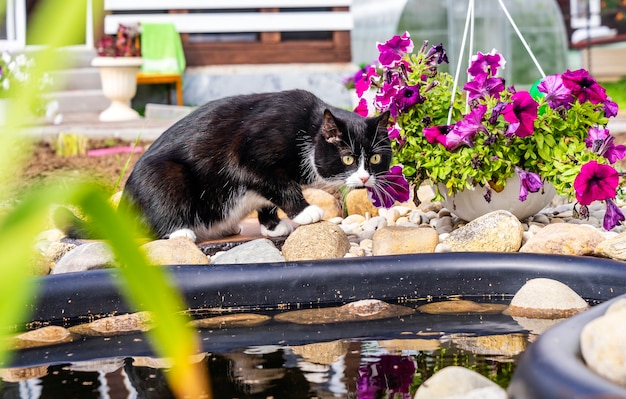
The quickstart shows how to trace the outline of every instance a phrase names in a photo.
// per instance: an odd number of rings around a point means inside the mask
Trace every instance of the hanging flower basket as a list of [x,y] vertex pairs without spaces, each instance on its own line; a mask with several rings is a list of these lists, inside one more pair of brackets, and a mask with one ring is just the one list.
[[[509,180],[516,175],[520,182],[512,185],[519,202],[529,201],[529,193],[548,192],[547,184],[552,185],[557,193],[576,201],[582,218],[588,215],[587,206],[594,201],[604,201],[607,207],[603,225],[607,231],[626,219],[615,202],[622,175],[612,165],[626,155],[626,145],[616,145],[607,127],[609,119],[617,115],[617,104],[608,97],[604,88],[584,69],[544,77],[528,91],[517,90],[514,86],[507,87],[498,73],[507,63],[495,50],[486,54],[480,52],[473,56],[467,72],[471,78],[460,93],[452,76],[438,70],[438,65],[448,62],[446,52],[441,44],[429,48],[427,41],[416,52],[408,32],[377,46],[380,52],[379,64],[367,66],[355,80],[356,93],[362,97],[355,111],[363,115],[390,111],[393,124],[389,129],[394,155],[393,164],[402,168],[402,173],[415,189],[427,180],[437,188],[435,201],[453,197],[457,212],[464,206],[458,196],[467,189],[480,192],[482,199],[489,207],[500,187],[509,188]],[[377,91],[373,102],[365,100],[362,95],[372,88]],[[461,216],[470,220],[474,216]]]

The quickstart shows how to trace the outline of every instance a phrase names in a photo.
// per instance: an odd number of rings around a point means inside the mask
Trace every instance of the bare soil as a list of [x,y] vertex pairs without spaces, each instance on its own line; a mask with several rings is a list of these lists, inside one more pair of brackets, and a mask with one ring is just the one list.
[[[122,189],[134,165],[143,152],[135,153],[120,153],[108,155],[90,156],[86,154],[71,156],[59,156],[50,142],[42,141],[33,144],[32,154],[28,159],[19,179],[16,195],[17,197],[23,190],[33,186],[50,182],[52,177],[62,177],[66,181],[85,178],[93,179],[106,190],[112,193]],[[134,146],[135,142],[128,142],[118,139],[89,139],[88,144],[88,149],[95,149],[130,146]],[[145,150],[150,143],[143,142],[137,145]],[[116,184],[121,176],[121,181],[116,189]],[[128,161],[128,167],[124,168]]]

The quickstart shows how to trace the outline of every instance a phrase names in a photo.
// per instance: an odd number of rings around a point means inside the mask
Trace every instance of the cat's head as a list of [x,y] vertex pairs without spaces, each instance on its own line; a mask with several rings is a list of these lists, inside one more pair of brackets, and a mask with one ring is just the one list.
[[375,187],[378,177],[388,171],[392,156],[392,151],[387,129],[389,118],[389,111],[377,117],[365,118],[353,113],[341,113],[340,117],[333,114],[330,110],[325,109],[319,133],[315,142],[313,155],[316,172],[325,182],[337,185],[344,185],[350,188]]

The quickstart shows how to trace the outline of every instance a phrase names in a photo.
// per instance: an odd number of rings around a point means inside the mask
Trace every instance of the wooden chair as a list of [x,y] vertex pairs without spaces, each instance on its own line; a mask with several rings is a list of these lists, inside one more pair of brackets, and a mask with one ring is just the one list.
[[[148,72],[141,72],[137,74],[137,84],[167,84],[169,88],[169,86],[174,85],[176,92],[176,103],[179,107],[183,105],[182,78],[182,75],[179,73],[170,73]],[[171,97],[168,91],[168,104],[171,104]]]

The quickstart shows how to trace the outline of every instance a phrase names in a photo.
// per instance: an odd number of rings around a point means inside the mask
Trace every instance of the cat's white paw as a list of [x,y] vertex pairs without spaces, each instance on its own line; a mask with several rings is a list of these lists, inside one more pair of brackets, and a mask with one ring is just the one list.
[[189,239],[194,242],[196,242],[197,237],[195,233],[190,229],[181,229],[173,232],[169,235],[169,239],[180,237],[184,237]]
[[261,235],[272,237],[287,236],[294,230],[290,223],[282,219],[277,226],[272,230],[269,229],[262,225],[261,226]]
[[301,212],[292,219],[292,221],[300,225],[311,224],[319,221],[323,219],[324,212],[319,206],[315,205],[310,205]]

